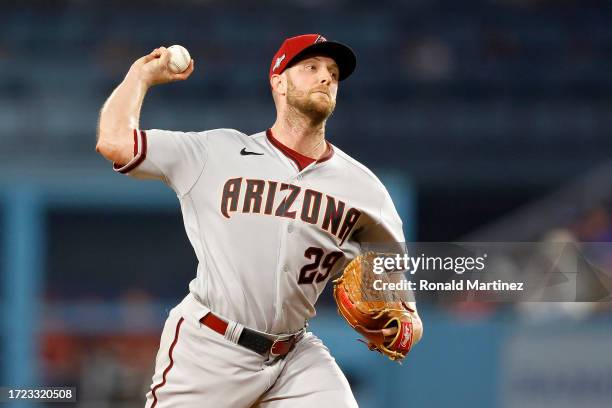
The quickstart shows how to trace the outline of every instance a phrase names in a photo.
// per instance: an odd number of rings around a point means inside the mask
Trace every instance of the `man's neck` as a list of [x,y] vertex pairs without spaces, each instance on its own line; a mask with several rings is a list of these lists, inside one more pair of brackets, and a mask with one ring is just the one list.
[[319,122],[313,122],[302,114],[292,114],[279,116],[271,129],[273,136],[286,146],[305,156],[318,159],[324,155],[327,150],[327,145],[325,142],[325,121]]

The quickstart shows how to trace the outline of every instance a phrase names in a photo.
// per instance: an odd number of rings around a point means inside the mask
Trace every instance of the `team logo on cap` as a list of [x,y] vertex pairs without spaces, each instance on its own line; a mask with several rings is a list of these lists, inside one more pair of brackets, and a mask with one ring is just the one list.
[[273,68],[272,70],[274,71],[279,68],[283,60],[285,59],[286,55],[287,54],[283,54],[283,55],[277,58]]
[[327,41],[326,38],[320,35],[315,39],[314,43],[326,42]]

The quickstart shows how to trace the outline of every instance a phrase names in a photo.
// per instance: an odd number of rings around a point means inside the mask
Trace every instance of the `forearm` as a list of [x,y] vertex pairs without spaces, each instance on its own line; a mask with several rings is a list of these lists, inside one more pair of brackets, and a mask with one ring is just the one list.
[[194,63],[192,59],[188,68],[183,72],[177,74],[170,71],[168,64],[170,57],[170,52],[164,47],[160,47],[135,61],[122,82],[113,92],[101,109],[98,126],[98,136],[96,150],[107,159],[118,164],[127,164],[133,157],[133,129],[139,128],[139,122],[141,107],[147,91],[151,86],[188,79],[194,69]]
[[136,70],[130,69],[125,78],[112,93],[103,106],[100,113],[98,128],[98,137],[96,150],[107,159],[116,163],[125,164],[133,158],[133,129],[138,129],[141,109],[144,98],[149,87]]

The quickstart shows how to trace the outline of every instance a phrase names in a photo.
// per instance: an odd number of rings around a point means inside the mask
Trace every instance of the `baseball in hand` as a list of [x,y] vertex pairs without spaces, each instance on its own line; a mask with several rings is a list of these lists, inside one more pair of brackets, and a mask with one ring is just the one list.
[[167,49],[170,53],[169,66],[170,70],[174,73],[180,73],[185,71],[189,67],[191,60],[190,55],[186,48],[180,45],[172,45]]

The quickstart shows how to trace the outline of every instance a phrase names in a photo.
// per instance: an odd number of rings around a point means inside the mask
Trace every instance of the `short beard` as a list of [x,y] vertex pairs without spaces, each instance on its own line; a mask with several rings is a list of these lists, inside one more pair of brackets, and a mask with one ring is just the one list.
[[309,118],[313,123],[322,123],[332,114],[335,108],[336,102],[329,97],[331,103],[323,105],[311,100],[310,95],[315,92],[313,91],[306,92],[297,90],[290,78],[287,78],[288,83],[287,94],[287,103],[290,109],[294,109]]

